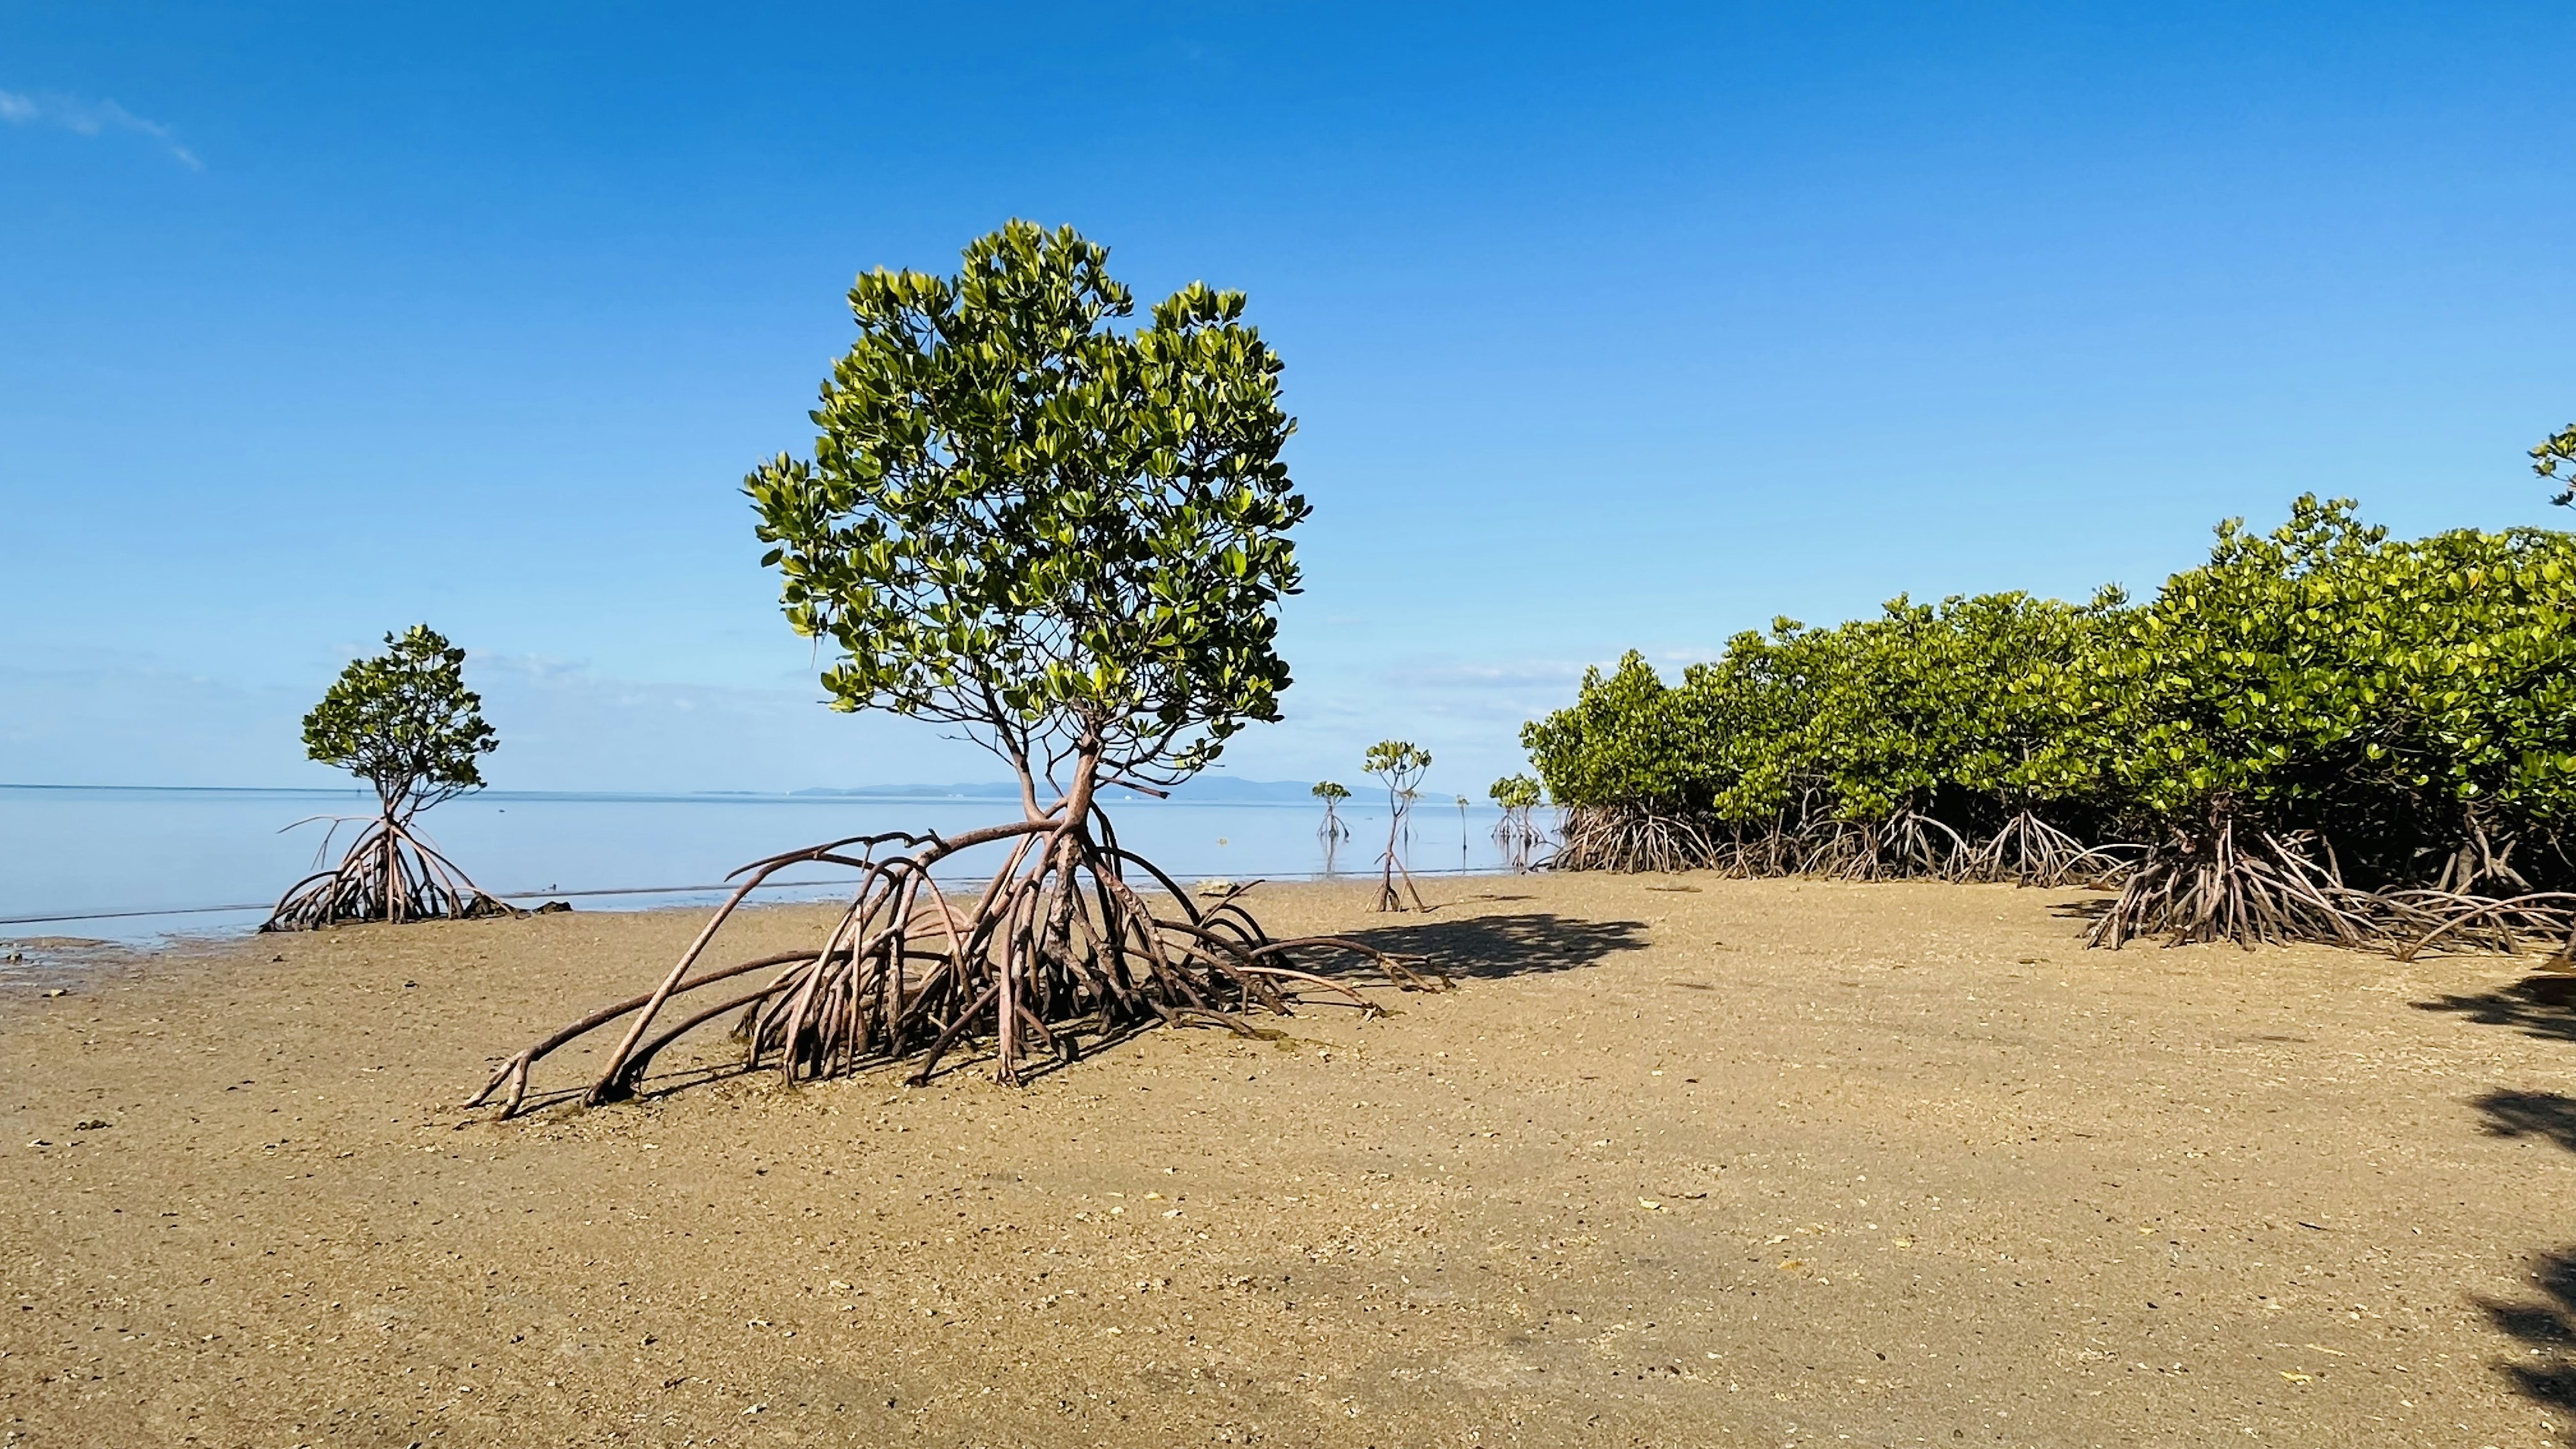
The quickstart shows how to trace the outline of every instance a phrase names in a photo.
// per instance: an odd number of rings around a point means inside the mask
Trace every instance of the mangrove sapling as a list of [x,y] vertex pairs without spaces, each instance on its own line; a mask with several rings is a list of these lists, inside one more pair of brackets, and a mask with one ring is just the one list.
[[[354,773],[374,787],[380,806],[336,865],[304,878],[286,891],[260,929],[268,931],[302,930],[363,921],[397,922],[510,914],[513,910],[484,892],[416,830],[416,816],[435,805],[483,786],[477,759],[497,748],[497,735],[481,716],[479,696],[464,687],[460,669],[466,653],[423,624],[398,635],[387,633],[385,654],[351,662],[302,723],[309,757]],[[327,860],[336,820],[318,857]]]
[[[822,681],[837,709],[880,709],[944,724],[991,750],[1018,776],[1022,818],[955,835],[895,832],[828,842],[744,866],[735,891],[653,989],[584,1017],[504,1061],[478,1096],[518,1110],[538,1060],[591,1032],[626,1022],[583,1096],[594,1104],[632,1093],[658,1052],[698,1025],[735,1014],[749,1067],[771,1064],[789,1081],[908,1061],[921,1082],[955,1049],[986,1050],[1002,1083],[1148,1026],[1202,1024],[1254,1035],[1251,1012],[1289,1013],[1306,995],[1377,1010],[1348,984],[1315,973],[1316,956],[1355,954],[1407,990],[1446,985],[1356,940],[1270,940],[1233,890],[1206,906],[1118,839],[1101,794],[1107,784],[1159,795],[1206,766],[1247,722],[1275,721],[1289,672],[1274,648],[1279,603],[1300,581],[1288,532],[1309,513],[1278,457],[1293,425],[1279,404],[1279,360],[1243,317],[1244,297],[1194,284],[1155,307],[1148,326],[1117,331],[1133,300],[1105,271],[1107,251],[1074,233],[1016,221],[968,246],[958,276],[870,272],[849,293],[860,336],[823,386],[813,458],[777,457],[745,481],[792,628],[838,650]],[[818,864],[856,872],[851,901],[815,947],[712,968],[699,965],[744,898],[782,870]],[[991,860],[973,893],[952,899],[933,879],[973,851]]]
[[1403,901],[1396,888],[1399,877],[1417,910],[1428,910],[1404,862],[1404,846],[1409,841],[1408,814],[1417,794],[1416,786],[1431,762],[1431,753],[1405,741],[1385,740],[1369,748],[1364,759],[1364,771],[1380,779],[1389,788],[1389,838],[1382,856],[1381,890],[1375,909],[1384,912],[1404,910]]
[[1525,773],[1498,779],[1489,789],[1489,796],[1502,812],[1492,835],[1514,872],[1529,870],[1532,850],[1545,840],[1533,819],[1534,812],[1544,799],[1543,789],[1539,781]]
[[1351,792],[1345,787],[1333,781],[1322,781],[1314,785],[1310,793],[1324,802],[1325,814],[1317,833],[1320,838],[1328,842],[1347,840],[1351,833],[1348,825],[1339,818],[1337,812],[1338,803],[1349,798]]

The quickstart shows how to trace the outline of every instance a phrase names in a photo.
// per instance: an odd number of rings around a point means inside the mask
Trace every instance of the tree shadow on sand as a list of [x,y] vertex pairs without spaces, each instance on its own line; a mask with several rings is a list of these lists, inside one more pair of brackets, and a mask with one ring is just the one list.
[[2453,994],[2411,1003],[2418,1010],[2459,1014],[2479,1024],[2509,1027],[2534,1038],[2576,1043],[2576,977],[2544,973],[2496,990],[2474,994]]
[[[1605,921],[1570,918],[1542,911],[1396,924],[1340,933],[1342,937],[1407,960],[1421,960],[1454,979],[1491,980],[1591,966],[1614,954],[1646,948],[1647,923],[1636,920]],[[1354,977],[1374,969],[1364,960],[1344,960],[1320,973]]]
[[[2496,1366],[2523,1396],[2552,1409],[2576,1414],[2576,1248],[2539,1254],[2533,1266],[2540,1300],[2515,1302],[2478,1297],[2472,1299],[2497,1328],[2525,1348],[2523,1354]],[[2494,1091],[2476,1100],[2489,1135],[2508,1138],[2536,1137],[2576,1152],[2576,1098],[2554,1093]]]
[[2576,1098],[2556,1093],[2521,1092],[2498,1090],[2477,1098],[2475,1103],[2485,1118],[2484,1128],[2489,1135],[2506,1138],[2534,1137],[2550,1141],[2562,1149],[2576,1152]]

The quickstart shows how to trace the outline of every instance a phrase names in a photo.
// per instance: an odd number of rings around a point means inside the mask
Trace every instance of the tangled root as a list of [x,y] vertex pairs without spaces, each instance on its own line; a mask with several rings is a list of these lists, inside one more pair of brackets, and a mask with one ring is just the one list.
[[1713,853],[1707,836],[1691,821],[1643,808],[1588,806],[1568,810],[1559,847],[1545,863],[1552,869],[1569,871],[1676,872],[1708,864]]
[[[735,1014],[746,1070],[771,1065],[788,1082],[838,1076],[881,1064],[911,1063],[911,1082],[925,1082],[953,1050],[989,1044],[996,1080],[1014,1085],[1047,1063],[1069,1064],[1092,1044],[1156,1025],[1208,1025],[1259,1036],[1246,1019],[1257,1011],[1289,1015],[1309,994],[1374,1015],[1383,1010],[1346,983],[1308,969],[1318,955],[1357,955],[1403,991],[1447,990],[1449,979],[1360,942],[1335,936],[1272,940],[1239,901],[1243,886],[1204,907],[1145,859],[1118,847],[1104,815],[1085,820],[1037,819],[946,837],[895,832],[846,839],[766,859],[735,873],[741,882],[655,989],[585,1016],[504,1061],[467,1106],[501,1096],[503,1117],[522,1109],[536,1063],[569,1043],[631,1016],[624,1033],[580,1098],[593,1105],[631,1096],[658,1053],[698,1026]],[[783,868],[819,863],[858,872],[853,898],[819,947],[701,970],[707,947],[750,892]],[[933,867],[978,845],[1007,852],[971,904],[948,897],[932,882]],[[1146,900],[1130,874],[1170,897],[1170,910]],[[750,976],[756,984],[708,991]]]
[[2130,939],[2161,935],[2169,945],[2228,940],[2241,946],[2309,940],[2356,947],[2383,941],[2382,918],[2370,893],[2353,890],[2305,853],[2306,838],[2247,831],[2251,843],[2241,842],[2239,820],[2225,809],[2215,810],[2205,832],[2178,832],[2146,857],[2128,877],[2118,898],[2087,935],[2089,945],[2116,949]]
[[455,919],[524,914],[478,888],[460,869],[391,815],[373,820],[334,868],[308,876],[288,889],[259,929],[264,932],[312,930],[340,924]]
[[2143,847],[2127,844],[2089,845],[2027,810],[2013,815],[1997,833],[1971,851],[1963,862],[1964,879],[2014,882],[2025,886],[2115,888],[2144,853]]

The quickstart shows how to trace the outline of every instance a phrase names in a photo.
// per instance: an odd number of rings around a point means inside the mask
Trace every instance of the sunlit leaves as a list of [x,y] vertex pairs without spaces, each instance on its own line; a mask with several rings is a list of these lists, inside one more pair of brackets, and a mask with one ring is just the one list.
[[777,457],[746,479],[792,627],[840,648],[823,681],[840,709],[882,708],[957,724],[1016,764],[1037,769],[1075,748],[1094,751],[1114,773],[1171,780],[1205,765],[1244,721],[1273,719],[1289,674],[1274,650],[1278,604],[1300,581],[1288,533],[1309,511],[1278,458],[1293,425],[1279,403],[1280,362],[1243,318],[1244,296],[1193,284],[1157,305],[1143,328],[1113,326],[1134,313],[1133,296],[1106,273],[1107,251],[1074,233],[1016,221],[968,246],[955,277],[878,271],[859,278],[849,297],[860,335],[822,390],[813,458]]
[[1782,618],[1766,633],[1740,633],[1717,661],[1692,666],[1668,688],[1641,655],[1629,654],[1613,674],[1588,673],[1574,706],[1524,728],[1523,742],[1559,804],[1639,806],[1668,813],[1707,814],[1728,825],[1766,825],[1790,817],[1878,821],[1902,808],[1925,809],[1946,788],[2023,800],[2067,793],[2055,770],[2036,762],[2077,709],[2063,682],[2102,618],[2120,606],[2115,594],[2084,607],[2008,594],[1948,599],[1936,608],[1895,599],[1879,617],[1821,630]]
[[2152,818],[2185,818],[2222,798],[2255,810],[2277,825],[2322,829],[2357,850],[2376,840],[2432,845],[2457,834],[2468,811],[2486,827],[2567,821],[2576,810],[2563,762],[2576,754],[2576,566],[2576,536],[2544,530],[2456,531],[2400,542],[2357,522],[2350,502],[2296,501],[2288,524],[2266,536],[2223,524],[2209,564],[2173,577],[2155,601],[2123,621],[2085,671],[2099,726],[2085,747],[2107,752],[2122,783]]
[[1589,673],[1573,706],[1525,727],[1523,741],[1560,804],[1638,807],[1758,830],[1926,813],[1973,831],[2027,808],[2155,840],[2235,811],[2250,811],[2267,829],[2315,831],[2365,875],[2403,879],[2463,839],[2556,833],[2576,816],[2576,535],[2541,530],[2459,531],[2403,542],[2358,521],[2352,504],[2305,498],[2268,534],[2222,523],[2208,563],[2169,578],[2153,600],[2134,608],[2115,590],[2081,606],[2004,593],[1920,606],[1900,597],[1877,618],[1817,630],[1783,619],[1667,686],[1637,654],[1611,674]]
[[350,771],[374,785],[388,816],[403,820],[432,804],[482,786],[477,757],[497,749],[497,735],[480,714],[480,697],[463,686],[461,668],[466,653],[423,624],[398,635],[387,633],[385,654],[351,662],[303,721],[303,739],[311,759]]
[[2576,425],[2571,425],[2554,434],[2530,451],[2535,473],[2560,485],[2560,491],[2552,501],[2564,507],[2576,503]]

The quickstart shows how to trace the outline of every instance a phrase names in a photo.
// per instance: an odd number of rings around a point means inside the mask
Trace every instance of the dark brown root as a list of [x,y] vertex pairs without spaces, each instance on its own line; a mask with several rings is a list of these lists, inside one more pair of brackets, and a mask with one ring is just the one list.
[[1639,807],[1582,806],[1567,810],[1560,843],[1553,856],[1542,863],[1559,871],[1676,872],[1709,864],[1712,853],[1708,838],[1697,825],[1686,819]]
[[260,929],[264,932],[310,930],[341,924],[455,919],[524,914],[478,888],[462,871],[402,822],[385,815],[372,821],[335,867],[300,880],[284,894]]
[[2465,894],[2490,880],[2528,893],[2531,884],[2511,862],[2520,841],[2510,838],[2499,844],[2492,839],[2484,821],[2471,814],[2458,847],[2445,859],[2443,871],[2432,887],[2435,891]]
[[2304,853],[2305,839],[2245,831],[2251,842],[2240,842],[2239,822],[2221,809],[2206,832],[2178,834],[2145,858],[2128,877],[2116,901],[2089,931],[2088,945],[2116,949],[2131,939],[2161,935],[2169,945],[2227,940],[2248,948],[2258,944],[2303,941],[2362,947],[2384,941],[2384,914],[2373,895],[2348,888]]
[[1710,865],[1725,875],[1746,879],[1778,878],[1797,874],[1799,852],[1794,837],[1775,827],[1757,830],[1739,829],[1717,840],[1711,847]]
[[2254,850],[2237,852],[2232,830],[2221,828],[2210,845],[2180,840],[2150,857],[2130,876],[2114,908],[2092,927],[2089,944],[2116,948],[2129,939],[2161,933],[2168,945],[2225,940],[2244,945],[2299,942],[2384,949],[2401,961],[2424,954],[2483,953],[2514,955],[2544,945],[2562,962],[2576,955],[2576,892],[2540,892],[2499,899],[2440,889],[2409,888],[2364,892],[2344,885],[2306,853],[2304,839],[2259,835]]
[[2146,850],[2126,843],[2087,847],[2080,839],[2025,810],[2012,816],[1998,832],[1968,854],[1962,878],[1989,881],[2011,881],[2026,886],[2116,889]]
[[1791,842],[1788,854],[1795,864],[1789,873],[1855,881],[1910,879],[1964,880],[1971,851],[1960,833],[1933,817],[1906,809],[1882,821],[1821,820]]
[[[1258,1034],[1245,1019],[1256,1010],[1289,1016],[1307,993],[1375,1015],[1383,1011],[1351,985],[1309,969],[1317,957],[1357,956],[1402,991],[1447,990],[1448,978],[1347,937],[1271,940],[1241,902],[1242,886],[1202,905],[1152,864],[1117,846],[1104,816],[1088,822],[1024,821],[952,837],[895,833],[850,838],[756,862],[735,874],[741,882],[655,989],[582,1018],[502,1062],[468,1107],[500,1097],[503,1117],[522,1109],[536,1063],[571,1042],[629,1017],[623,1036],[581,1098],[592,1105],[632,1095],[659,1052],[696,1027],[738,1012],[745,1070],[771,1065],[789,1082],[843,1075],[876,1065],[911,1063],[911,1082],[927,1082],[945,1056],[966,1046],[990,1051],[996,1080],[1016,1084],[1047,1062],[1069,1063],[1093,1045],[1157,1025],[1211,1025]],[[797,865],[838,865],[858,872],[852,898],[819,948],[703,971],[697,964],[742,901],[778,871]],[[960,852],[982,846],[1006,855],[972,901],[953,899],[934,884],[932,870]],[[700,995],[702,989],[772,967],[776,973],[750,987]],[[1139,892],[1169,897],[1168,909]]]
[[2554,956],[2562,962],[2576,955],[2576,892],[2542,892],[2501,899],[2480,897],[2440,890],[2410,890],[2379,893],[2378,899],[2388,914],[2387,931],[2397,938],[2393,953],[2401,960],[2410,960],[2427,951],[2518,954],[2531,945],[2552,944]]

